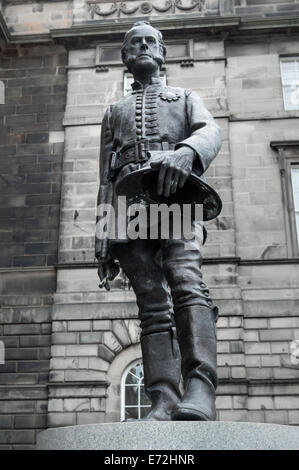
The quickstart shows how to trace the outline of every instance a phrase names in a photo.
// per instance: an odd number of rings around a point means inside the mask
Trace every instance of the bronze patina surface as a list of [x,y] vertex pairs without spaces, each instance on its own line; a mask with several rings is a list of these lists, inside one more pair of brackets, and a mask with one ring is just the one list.
[[[109,289],[109,283],[119,272],[118,262],[129,279],[136,295],[139,311],[146,394],[151,398],[152,406],[144,420],[215,420],[215,390],[217,385],[215,324],[218,316],[218,307],[214,306],[201,274],[203,225],[193,220],[195,237],[191,240],[184,237],[163,239],[109,240],[96,238],[96,255],[99,261],[100,286]],[[116,205],[117,196],[126,193],[142,198],[146,196],[142,192],[144,175],[154,175],[157,201],[180,201],[183,194],[192,196],[190,202],[202,201],[204,209],[204,219],[208,220],[217,216],[221,209],[221,201],[218,195],[204,180],[204,173],[218,153],[221,143],[220,129],[203,104],[199,96],[190,90],[165,86],[159,78],[161,67],[165,60],[166,50],[161,33],[146,22],[138,22],[127,32],[122,49],[123,62],[134,77],[133,90],[121,100],[107,108],[102,125],[100,164],[100,183],[98,203]],[[184,393],[182,397],[179,387],[181,372],[184,380]],[[151,197],[155,198],[152,190]]]

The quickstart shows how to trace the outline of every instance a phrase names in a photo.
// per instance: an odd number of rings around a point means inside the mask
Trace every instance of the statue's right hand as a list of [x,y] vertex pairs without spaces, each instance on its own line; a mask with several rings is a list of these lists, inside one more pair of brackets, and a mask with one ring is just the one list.
[[99,289],[104,287],[108,291],[110,290],[110,286],[109,281],[111,281],[118,275],[119,271],[119,266],[115,263],[113,259],[110,259],[106,261],[99,260],[98,263],[98,275],[101,281],[99,285]]
[[151,163],[151,168],[159,170],[157,189],[157,194],[165,197],[169,197],[171,193],[176,193],[177,187],[182,188],[191,173],[196,155],[195,151],[191,148],[185,145],[174,151],[165,153],[163,158],[163,151],[161,160],[156,160]]

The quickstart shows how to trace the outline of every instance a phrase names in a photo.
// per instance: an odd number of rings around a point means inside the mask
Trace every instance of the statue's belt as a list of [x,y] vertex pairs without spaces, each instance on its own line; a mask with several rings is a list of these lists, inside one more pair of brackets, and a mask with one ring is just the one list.
[[116,175],[121,168],[126,165],[130,163],[143,163],[147,161],[150,157],[150,151],[155,151],[159,150],[164,151],[175,149],[175,145],[176,144],[161,140],[153,141],[149,141],[145,139],[140,140],[135,142],[130,145],[125,147],[120,151],[111,153],[110,158],[109,175],[109,179],[112,180]]

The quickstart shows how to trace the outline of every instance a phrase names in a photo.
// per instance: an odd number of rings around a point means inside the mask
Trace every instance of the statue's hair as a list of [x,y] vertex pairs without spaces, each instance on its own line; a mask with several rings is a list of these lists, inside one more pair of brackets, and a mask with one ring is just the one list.
[[[151,28],[157,32],[161,54],[165,61],[166,53],[166,47],[164,42],[163,39],[162,33],[151,25],[148,21],[137,21],[133,26],[125,35],[123,44],[121,50],[121,55],[123,63],[126,65],[127,44],[131,33],[137,27],[146,25],[151,27]],[[161,59],[160,67],[161,67],[163,62]]]

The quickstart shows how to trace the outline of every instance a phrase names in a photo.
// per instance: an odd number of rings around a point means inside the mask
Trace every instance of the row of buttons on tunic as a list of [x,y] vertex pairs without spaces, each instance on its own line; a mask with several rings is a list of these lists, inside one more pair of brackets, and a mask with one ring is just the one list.
[[150,88],[146,94],[145,111],[145,135],[154,135],[158,133],[157,120],[157,105],[158,93],[157,89],[153,88]]
[[141,140],[142,132],[142,106],[143,96],[142,91],[140,92],[138,92],[136,96],[136,133],[138,141],[140,138]]
[[[158,133],[157,120],[157,104],[158,92],[155,90],[149,90],[145,92],[144,119],[145,135],[154,135]],[[142,119],[143,97],[143,91],[139,90],[136,94],[136,135],[138,141],[142,138]]]

